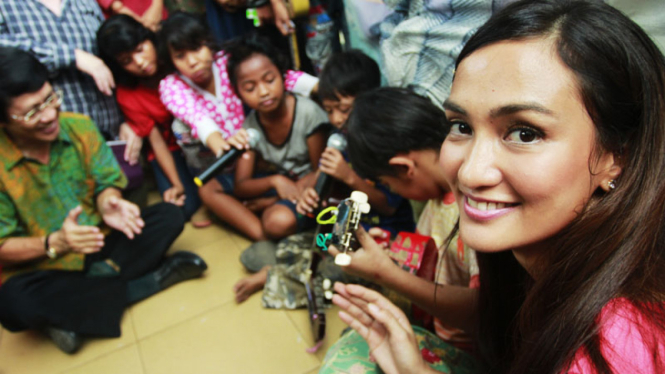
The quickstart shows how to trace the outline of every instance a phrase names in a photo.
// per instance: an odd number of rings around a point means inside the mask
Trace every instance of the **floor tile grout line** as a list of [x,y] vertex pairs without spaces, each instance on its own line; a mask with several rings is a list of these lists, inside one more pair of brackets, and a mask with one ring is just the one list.
[[[108,351],[101,354],[83,362],[72,366],[58,372],[60,374],[64,373],[69,372],[78,368],[82,367],[95,361],[97,361],[111,354],[116,353],[121,350],[131,347],[133,345],[138,345],[138,340],[130,344],[120,346]],[[116,339],[114,338],[96,338],[99,339]]]
[[202,315],[211,311],[222,307],[234,301],[233,299],[226,302],[223,302],[210,308],[200,312],[190,317],[171,325],[158,330],[145,336],[141,338],[137,337],[137,342],[143,341],[152,337],[165,331],[176,327],[182,324],[190,321],[201,316]]

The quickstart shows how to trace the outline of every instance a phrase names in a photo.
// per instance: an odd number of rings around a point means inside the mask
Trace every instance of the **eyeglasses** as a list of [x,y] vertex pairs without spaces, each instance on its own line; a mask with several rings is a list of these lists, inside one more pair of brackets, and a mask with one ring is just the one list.
[[11,118],[18,121],[21,121],[27,124],[31,125],[35,124],[40,121],[43,111],[50,107],[59,107],[62,102],[62,90],[58,89],[53,91],[46,99],[43,103],[36,108],[31,110],[23,116],[11,115]]

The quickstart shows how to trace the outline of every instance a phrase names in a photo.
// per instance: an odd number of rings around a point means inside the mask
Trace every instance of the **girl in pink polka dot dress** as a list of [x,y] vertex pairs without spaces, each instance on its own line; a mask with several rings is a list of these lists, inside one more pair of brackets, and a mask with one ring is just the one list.
[[[243,106],[230,85],[226,65],[228,55],[223,51],[216,51],[212,38],[205,23],[195,15],[184,13],[174,13],[163,24],[158,36],[160,59],[174,72],[160,81],[159,90],[161,100],[176,119],[173,125],[173,131],[186,156],[188,164],[195,173],[207,167],[224,152],[230,150],[231,146],[242,147],[242,133],[234,137],[241,128],[245,118]],[[260,226],[246,224],[259,219],[243,203],[233,197],[233,165],[199,189],[199,194],[204,204],[220,218],[253,240],[264,239]],[[287,90],[308,96],[318,83],[318,79],[302,72],[288,71],[284,78],[284,85]]]

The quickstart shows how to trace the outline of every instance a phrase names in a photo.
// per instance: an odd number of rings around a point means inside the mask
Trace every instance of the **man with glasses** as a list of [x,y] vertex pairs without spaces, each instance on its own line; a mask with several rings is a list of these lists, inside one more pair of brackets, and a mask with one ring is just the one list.
[[85,114],[92,118],[107,140],[117,137],[128,142],[124,157],[131,164],[135,164],[139,157],[142,141],[123,120],[122,115],[113,96],[114,80],[111,72],[101,59],[97,57],[96,33],[104,19],[100,8],[95,0],[1,0],[0,5],[0,46],[18,48],[30,53],[46,66],[52,79],[63,91],[63,110]]
[[182,230],[185,223],[180,209],[172,204],[157,204],[142,211],[134,204],[121,198],[120,190],[127,182],[113,155],[95,125],[86,115],[60,112],[62,94],[50,84],[46,68],[30,54],[17,49],[0,47],[0,267],[0,323],[11,332],[34,329],[46,332],[64,352],[73,353],[81,346],[81,335],[113,337],[120,336],[120,321],[124,308],[178,282],[200,276],[207,267],[204,261],[194,253],[180,252],[165,258],[165,253]]

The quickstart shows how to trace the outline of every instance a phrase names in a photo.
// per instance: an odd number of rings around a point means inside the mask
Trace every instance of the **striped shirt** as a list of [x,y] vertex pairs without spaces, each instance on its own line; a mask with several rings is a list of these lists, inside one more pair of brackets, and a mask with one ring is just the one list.
[[114,98],[106,96],[99,91],[93,79],[76,68],[75,48],[97,55],[96,33],[104,19],[96,0],[62,0],[60,18],[38,0],[1,0],[0,5],[0,46],[15,47],[29,52],[47,67],[54,85],[64,91],[62,110],[85,114],[92,118],[103,133],[107,136],[117,135],[122,116]]

